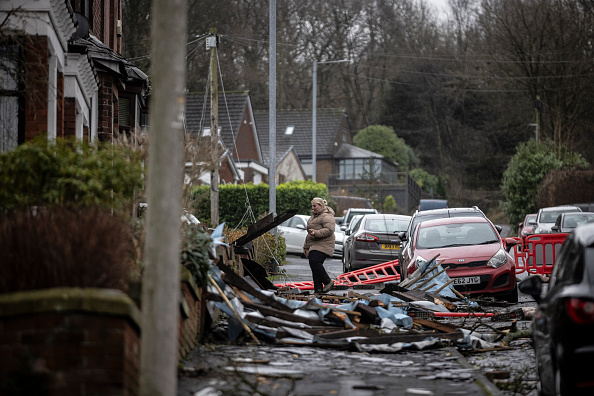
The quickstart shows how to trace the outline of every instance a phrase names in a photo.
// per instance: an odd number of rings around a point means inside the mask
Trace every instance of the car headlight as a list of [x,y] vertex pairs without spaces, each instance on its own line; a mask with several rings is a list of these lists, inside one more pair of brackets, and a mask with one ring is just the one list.
[[494,268],[498,268],[504,265],[507,261],[507,257],[504,250],[500,249],[495,255],[491,257],[487,263],[487,265],[492,267]]

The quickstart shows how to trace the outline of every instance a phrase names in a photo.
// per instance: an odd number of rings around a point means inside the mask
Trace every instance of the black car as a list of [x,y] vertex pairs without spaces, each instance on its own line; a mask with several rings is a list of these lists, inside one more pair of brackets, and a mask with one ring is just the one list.
[[543,290],[543,279],[538,276],[531,276],[522,281],[519,286],[521,292],[532,295],[539,304],[532,323],[532,332],[539,376],[539,394],[544,395],[594,395],[594,381],[591,365],[594,360],[594,223],[590,223],[574,229],[567,237],[557,257],[546,295],[541,297]]
[[345,231],[345,240],[343,254],[343,271],[348,272],[383,263],[397,259],[400,246],[400,240],[398,237],[398,233],[407,229],[412,216],[389,214],[369,214],[363,216],[353,228]]
[[[486,218],[485,214],[477,207],[473,206],[468,208],[451,208],[420,211],[415,212],[412,217],[409,225],[406,231],[399,234],[399,238],[401,241],[401,245],[399,251],[399,261],[402,261],[403,257],[412,258],[412,253],[411,249],[414,236],[414,231],[417,225],[423,221],[451,217],[464,217],[481,216]],[[501,231],[501,227],[495,226],[500,233]]]

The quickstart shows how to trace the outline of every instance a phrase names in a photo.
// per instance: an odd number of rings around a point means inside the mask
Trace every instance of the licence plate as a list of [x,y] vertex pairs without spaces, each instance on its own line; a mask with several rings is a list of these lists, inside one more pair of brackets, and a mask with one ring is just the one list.
[[401,247],[397,244],[382,244],[381,247],[382,249],[399,250],[399,247]]
[[463,285],[480,284],[480,277],[478,276],[475,276],[471,277],[462,277],[454,278],[454,280],[453,284],[456,285]]

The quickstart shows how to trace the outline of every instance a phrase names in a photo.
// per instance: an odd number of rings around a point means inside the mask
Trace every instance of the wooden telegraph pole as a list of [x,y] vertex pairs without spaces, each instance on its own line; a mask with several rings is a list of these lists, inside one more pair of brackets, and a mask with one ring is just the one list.
[[210,179],[211,218],[212,227],[219,225],[219,169],[220,165],[218,123],[218,76],[217,72],[218,68],[217,53],[218,39],[215,28],[210,28],[210,35],[207,40],[207,47],[210,51],[210,119],[211,141],[211,151],[214,167],[211,172]]

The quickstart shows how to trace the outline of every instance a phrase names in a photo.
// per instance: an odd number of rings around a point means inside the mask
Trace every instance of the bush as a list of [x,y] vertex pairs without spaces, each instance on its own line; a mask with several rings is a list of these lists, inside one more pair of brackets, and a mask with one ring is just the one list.
[[[267,232],[254,240],[253,242],[254,252],[254,261],[266,268],[269,272],[276,265],[275,260],[279,264],[285,260],[286,256],[286,247],[285,240],[282,236],[278,236],[278,243],[277,240],[272,233]],[[239,238],[247,234],[247,228],[231,229],[225,226],[224,231],[225,238],[228,243],[232,243]]]
[[[230,227],[244,227],[253,223],[251,219],[260,217],[269,213],[269,186],[265,184],[257,184],[248,183],[244,185],[219,185],[219,201],[220,223],[224,222]],[[311,200],[315,197],[321,197],[327,200],[336,211],[336,203],[330,199],[326,184],[309,181],[294,181],[281,184],[277,187],[277,194],[276,205],[278,215],[289,209],[297,209],[299,214],[311,214]],[[194,189],[191,199],[195,214],[200,221],[208,224],[210,219],[210,187],[202,184]]]
[[118,144],[101,144],[94,146],[72,139],[58,139],[52,143],[48,143],[47,137],[43,136],[19,146],[13,150],[0,154],[0,210],[18,210],[30,207],[68,206],[77,208],[98,206],[118,211],[123,210],[133,197],[136,190],[142,187],[142,174],[141,153]]
[[209,234],[197,226],[184,224],[183,228],[183,232],[181,258],[181,264],[188,269],[199,287],[206,287],[208,283],[207,273],[210,266],[210,262],[209,251],[212,245],[211,238]]
[[132,228],[128,222],[108,211],[95,208],[73,209],[54,208],[46,209],[16,211],[0,217],[0,239],[3,247],[0,251],[0,293],[33,290],[60,287],[86,287],[119,289],[127,292],[131,280],[139,277],[139,270],[136,265],[136,256]]
[[519,224],[527,213],[534,213],[538,210],[537,199],[537,192],[540,185],[550,171],[564,168],[581,167],[587,166],[586,161],[578,154],[569,155],[563,151],[562,161],[558,158],[553,145],[550,141],[545,141],[537,148],[535,139],[519,145],[515,154],[509,163],[503,177],[502,190],[506,200],[502,203],[503,209],[511,224]]

